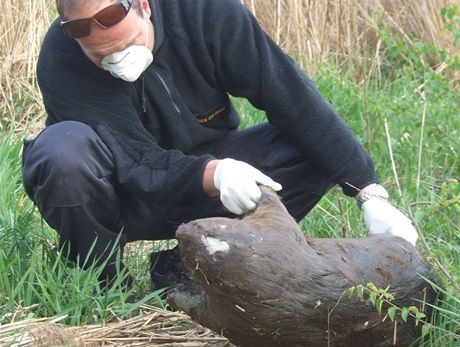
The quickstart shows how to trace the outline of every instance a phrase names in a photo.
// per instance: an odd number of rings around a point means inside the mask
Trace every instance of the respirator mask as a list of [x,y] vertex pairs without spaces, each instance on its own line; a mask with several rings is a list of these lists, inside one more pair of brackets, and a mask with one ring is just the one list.
[[153,58],[152,52],[147,48],[149,32],[147,23],[144,15],[144,20],[146,24],[146,28],[147,32],[146,37],[146,41],[144,45],[131,45],[124,49],[124,50],[112,53],[104,57],[101,62],[101,67],[105,70],[110,72],[112,76],[122,79],[128,82],[132,82],[136,81],[152,62]]

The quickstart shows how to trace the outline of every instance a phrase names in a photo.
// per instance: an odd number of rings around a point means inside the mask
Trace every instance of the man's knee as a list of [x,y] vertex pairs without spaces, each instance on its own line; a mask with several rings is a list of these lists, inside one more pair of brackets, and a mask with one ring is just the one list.
[[[37,200],[57,198],[55,192],[60,192],[60,201],[53,201],[57,204],[79,204],[85,202],[88,187],[94,179],[111,175],[113,168],[113,160],[110,152],[96,133],[88,126],[82,123],[73,121],[66,121],[49,126],[34,140],[25,146],[23,156],[23,178],[26,189],[32,199]],[[62,200],[62,192],[68,192],[67,196]]]

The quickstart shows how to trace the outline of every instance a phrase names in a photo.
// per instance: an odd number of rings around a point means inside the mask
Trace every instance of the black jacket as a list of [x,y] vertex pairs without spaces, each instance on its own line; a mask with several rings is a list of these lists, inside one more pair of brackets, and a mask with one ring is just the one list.
[[353,195],[357,192],[345,182],[360,188],[376,180],[373,163],[352,132],[327,101],[322,98],[310,80],[276,44],[266,35],[250,12],[237,0],[150,0],[155,36],[154,61],[137,82],[131,83],[115,78],[92,63],[83,53],[76,41],[66,37],[59,26],[59,19],[53,23],[44,41],[38,63],[38,79],[48,116],[47,125],[66,120],[76,120],[91,125],[114,154],[118,181],[129,191],[151,201],[160,201],[166,205],[203,198],[202,178],[204,167],[213,156],[192,156],[186,154],[198,144],[221,138],[226,132],[239,126],[239,117],[229,100],[228,94],[247,98],[256,107],[266,111],[268,122],[285,130],[309,158],[340,184],[346,194]]

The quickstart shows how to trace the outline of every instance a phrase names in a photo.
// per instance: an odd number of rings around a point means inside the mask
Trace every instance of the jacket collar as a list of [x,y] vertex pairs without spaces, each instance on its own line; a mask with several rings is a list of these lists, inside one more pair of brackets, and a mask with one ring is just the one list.
[[148,0],[152,13],[150,19],[152,21],[155,35],[154,40],[154,46],[152,52],[153,55],[155,55],[162,43],[164,39],[164,29],[162,13],[159,5],[158,0]]

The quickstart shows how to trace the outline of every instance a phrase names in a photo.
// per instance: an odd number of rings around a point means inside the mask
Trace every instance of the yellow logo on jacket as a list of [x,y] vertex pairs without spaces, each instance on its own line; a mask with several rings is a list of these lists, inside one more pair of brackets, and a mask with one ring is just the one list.
[[198,122],[202,124],[207,123],[211,121],[224,111],[226,108],[226,106],[223,106],[223,107],[215,111],[208,115],[198,116],[197,117]]

